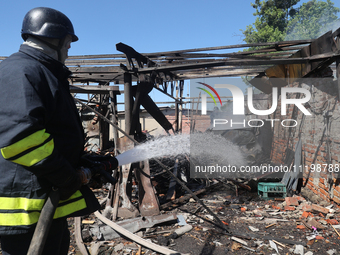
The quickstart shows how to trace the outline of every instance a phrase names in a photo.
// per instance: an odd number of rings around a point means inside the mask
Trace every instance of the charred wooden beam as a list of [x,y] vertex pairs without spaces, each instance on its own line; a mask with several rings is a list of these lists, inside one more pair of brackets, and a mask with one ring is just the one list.
[[136,59],[139,68],[143,67],[143,64],[147,64],[149,66],[155,66],[156,64],[152,61],[150,59],[134,50],[133,48],[123,43],[119,43],[115,45],[117,50],[122,52],[126,55],[127,59],[130,64],[130,68],[133,69],[134,67],[132,60],[132,58]]
[[95,86],[91,85],[70,85],[70,89],[71,93],[75,93],[94,94],[108,94],[111,92],[113,92],[115,94],[120,94],[119,87],[120,86],[105,86],[99,85]]
[[324,53],[326,54],[321,54],[310,57],[292,58],[287,59],[261,60],[248,59],[234,60],[229,60],[210,62],[204,63],[190,64],[176,65],[172,66],[154,67],[138,69],[138,73],[149,73],[153,71],[163,71],[161,72],[172,71],[187,70],[192,69],[205,68],[221,66],[232,66],[230,65],[245,66],[267,65],[288,64],[294,64],[309,63],[313,61],[318,61],[326,59],[333,57],[337,57],[340,56],[340,53]]
[[155,55],[158,54],[158,55],[176,53],[194,52],[205,51],[219,50],[228,49],[239,48],[260,47],[269,46],[278,47],[291,46],[295,45],[308,44],[314,41],[314,39],[311,39],[307,40],[296,40],[292,41],[272,42],[263,43],[243,44],[224,46],[212,47],[198,48],[182,50],[152,53],[143,53],[143,55],[150,57]]

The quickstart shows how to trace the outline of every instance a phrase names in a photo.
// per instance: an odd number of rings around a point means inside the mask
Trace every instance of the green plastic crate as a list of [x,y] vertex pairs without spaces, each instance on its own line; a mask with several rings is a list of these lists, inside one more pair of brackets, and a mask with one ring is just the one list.
[[281,198],[285,198],[286,196],[286,186],[283,184],[279,182],[274,183],[272,182],[259,182],[258,185],[258,195],[264,199],[268,199]]

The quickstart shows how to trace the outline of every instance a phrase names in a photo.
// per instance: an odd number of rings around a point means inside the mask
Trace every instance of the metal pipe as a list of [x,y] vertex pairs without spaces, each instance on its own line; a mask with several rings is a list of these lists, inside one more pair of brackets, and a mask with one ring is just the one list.
[[[111,105],[112,116],[111,117],[111,121],[117,125],[118,125],[117,108],[117,98],[116,94],[113,93],[113,91],[110,91]],[[117,146],[118,134],[118,130],[114,128],[113,129],[113,133],[114,145],[115,157],[117,154]]]
[[132,79],[131,74],[127,73],[124,73],[124,89],[125,113],[125,132],[129,134],[130,134],[132,118],[133,96],[132,95],[131,88],[132,90]]
[[182,103],[183,89],[184,85],[184,81],[182,80],[180,81],[179,82],[179,97],[180,101],[179,108],[179,124],[178,124],[180,132],[182,132],[182,114],[183,116],[182,110],[183,108]]

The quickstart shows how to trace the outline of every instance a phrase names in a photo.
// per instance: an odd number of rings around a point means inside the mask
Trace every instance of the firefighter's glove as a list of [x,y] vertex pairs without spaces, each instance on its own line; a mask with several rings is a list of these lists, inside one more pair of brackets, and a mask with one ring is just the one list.
[[79,190],[82,185],[82,181],[80,176],[78,173],[74,173],[76,174],[71,175],[63,184],[58,187],[60,191],[60,198],[61,200],[65,200],[72,196],[77,190]]
[[92,175],[94,175],[102,170],[106,171],[106,172],[111,174],[113,170],[117,168],[118,166],[118,162],[116,158],[108,154],[109,155],[104,155],[90,154],[86,154],[81,157],[81,158],[80,162],[81,166],[91,169]]
[[77,170],[77,172],[80,177],[82,184],[85,185],[89,183],[92,177],[92,172],[90,168],[85,167],[81,167],[81,168]]
[[[103,182],[98,180],[104,178],[106,182],[111,182],[109,183],[114,184],[116,183],[116,179],[112,177],[112,170],[117,169],[119,164],[117,159],[114,157],[110,155],[101,156],[101,155],[86,154],[81,157],[80,163],[83,167],[88,168],[90,169],[90,173],[92,178],[100,183]],[[95,178],[98,177],[100,178]]]
[[88,182],[91,178],[92,177],[98,176],[99,172],[95,170],[102,167],[102,163],[100,161],[94,160],[93,160],[92,156],[85,155],[81,157],[80,163],[81,167],[80,168],[78,171],[78,172],[81,176],[82,182],[85,183],[87,178]]

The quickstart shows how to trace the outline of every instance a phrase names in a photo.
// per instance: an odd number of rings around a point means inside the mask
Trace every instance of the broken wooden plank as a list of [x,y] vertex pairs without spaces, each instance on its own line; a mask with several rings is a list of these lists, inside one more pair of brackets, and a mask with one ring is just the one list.
[[248,243],[245,241],[236,237],[232,236],[231,239],[232,240],[233,240],[246,246],[248,246]]
[[[192,196],[190,193],[179,198],[161,205],[160,207],[162,210],[166,209],[170,207],[172,207],[172,205],[183,203],[190,199]],[[195,192],[194,193],[196,196],[201,194],[218,185],[219,185],[219,182],[208,187],[206,187],[202,189]]]

